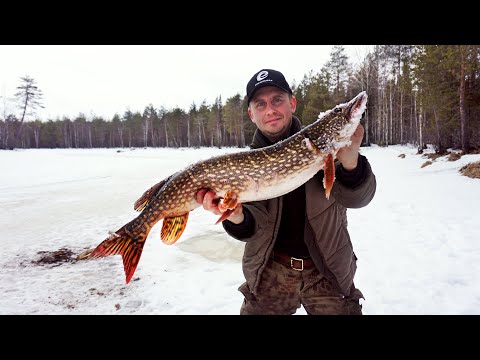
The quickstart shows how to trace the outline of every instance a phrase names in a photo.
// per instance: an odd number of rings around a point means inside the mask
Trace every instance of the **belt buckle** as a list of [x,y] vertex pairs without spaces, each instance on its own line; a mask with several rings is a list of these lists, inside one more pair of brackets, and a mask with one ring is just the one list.
[[[291,257],[290,262],[291,268],[297,271],[303,271],[304,268],[303,263],[303,259],[302,259]],[[300,261],[301,263],[301,268],[298,268],[294,267],[293,262],[295,260]]]

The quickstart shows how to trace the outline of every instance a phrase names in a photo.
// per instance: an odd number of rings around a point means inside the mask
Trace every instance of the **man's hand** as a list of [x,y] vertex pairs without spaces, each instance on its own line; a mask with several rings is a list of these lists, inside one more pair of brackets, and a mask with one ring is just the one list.
[[344,169],[348,171],[354,170],[357,166],[358,162],[358,154],[361,143],[363,138],[364,130],[363,126],[360,123],[350,138],[351,142],[349,146],[341,148],[337,153],[336,157],[342,164]]
[[[207,189],[200,189],[196,195],[197,202],[202,205],[204,209],[211,212],[216,215],[222,215],[222,212],[219,210],[218,205],[220,199],[214,192]],[[241,204],[238,204],[234,211],[228,218],[228,220],[236,224],[242,223],[244,219],[243,208]]]

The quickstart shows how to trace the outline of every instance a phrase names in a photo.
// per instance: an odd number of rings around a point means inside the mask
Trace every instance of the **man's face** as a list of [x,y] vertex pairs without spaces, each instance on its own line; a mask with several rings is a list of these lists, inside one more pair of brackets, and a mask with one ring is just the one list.
[[290,127],[292,116],[296,108],[296,99],[294,96],[290,97],[288,93],[274,86],[267,86],[257,90],[248,107],[248,112],[251,119],[256,125],[262,133],[270,139],[276,141],[281,139],[287,135]]

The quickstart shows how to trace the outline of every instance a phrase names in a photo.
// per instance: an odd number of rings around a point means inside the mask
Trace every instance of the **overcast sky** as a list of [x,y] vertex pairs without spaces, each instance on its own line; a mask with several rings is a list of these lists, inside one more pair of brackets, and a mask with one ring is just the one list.
[[[5,104],[9,113],[18,113],[11,100],[22,77],[27,75],[33,78],[42,92],[44,109],[36,112],[43,120],[65,116],[74,117],[81,112],[89,117],[93,114],[111,119],[115,113],[122,115],[128,109],[142,112],[150,103],[156,108],[163,106],[167,109],[179,107],[187,111],[193,102],[199,106],[204,100],[211,105],[219,95],[224,103],[229,98],[239,93],[244,97],[246,84],[253,74],[263,68],[271,68],[282,71],[291,86],[294,81],[298,84],[304,76],[312,70],[316,73],[329,59],[333,45],[0,45],[0,108],[3,114]],[[358,62],[372,46],[362,45],[344,45],[351,62]]]

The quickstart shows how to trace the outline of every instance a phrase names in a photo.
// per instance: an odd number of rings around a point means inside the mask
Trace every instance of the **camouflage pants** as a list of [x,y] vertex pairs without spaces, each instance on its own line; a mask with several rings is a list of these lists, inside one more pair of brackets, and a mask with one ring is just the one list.
[[346,298],[339,293],[328,279],[315,268],[301,271],[296,270],[270,259],[261,277],[257,292],[254,296],[246,282],[239,287],[239,291],[244,295],[244,301],[241,307],[240,315],[293,315],[302,304],[308,315],[362,315],[362,308],[357,299]]

